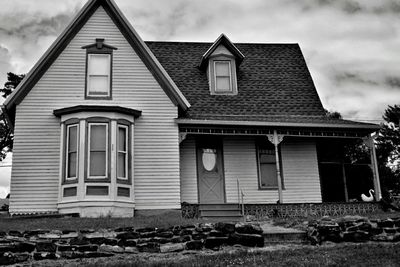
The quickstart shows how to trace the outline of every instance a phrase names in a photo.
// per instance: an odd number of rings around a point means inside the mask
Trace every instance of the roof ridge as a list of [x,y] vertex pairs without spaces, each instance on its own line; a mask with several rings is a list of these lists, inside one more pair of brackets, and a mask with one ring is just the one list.
[[[213,42],[192,41],[177,41],[167,40],[163,41],[157,40],[146,40],[143,42],[148,43],[165,43],[188,44],[213,44]],[[242,45],[299,45],[299,43],[269,43],[251,42],[233,42],[233,44]]]

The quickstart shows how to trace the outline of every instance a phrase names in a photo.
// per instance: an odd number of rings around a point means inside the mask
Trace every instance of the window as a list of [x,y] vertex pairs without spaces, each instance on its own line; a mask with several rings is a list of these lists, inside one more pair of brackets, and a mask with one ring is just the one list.
[[120,179],[127,179],[128,177],[128,126],[122,125],[118,125],[117,146],[117,178]]
[[217,92],[221,92],[232,91],[231,69],[230,62],[230,61],[214,61],[215,79],[215,91]]
[[110,90],[111,86],[111,54],[88,54],[87,63],[87,96],[100,97],[109,97],[111,94]]
[[108,157],[108,123],[89,123],[88,126],[88,178],[107,178],[108,174],[108,164],[109,166]]
[[[259,187],[262,189],[274,189],[278,188],[277,168],[275,152],[275,147],[271,144],[263,144],[258,146],[257,150],[259,175]],[[282,184],[283,186],[283,179]]]
[[78,127],[77,123],[72,125],[67,125],[66,132],[67,132],[66,139],[66,152],[65,159],[66,157],[65,172],[66,176],[64,177],[68,180],[72,180],[77,178],[78,164]]

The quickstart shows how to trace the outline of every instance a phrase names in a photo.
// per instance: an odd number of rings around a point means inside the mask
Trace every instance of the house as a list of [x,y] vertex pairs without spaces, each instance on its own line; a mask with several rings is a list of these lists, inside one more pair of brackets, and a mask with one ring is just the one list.
[[[341,153],[344,143],[354,139],[365,139],[371,144],[370,134],[378,129],[377,125],[330,118],[326,115],[298,44],[234,44],[223,34],[213,43],[167,42],[144,42],[130,24],[112,0],[90,0],[32,69],[4,104],[2,108],[14,130],[14,143],[11,185],[10,214],[50,212],[78,213],[82,216],[134,216],[134,211],[180,209],[182,203],[197,204],[238,203],[241,199],[239,191],[244,193],[244,204],[297,203],[317,203],[335,201],[347,201],[357,195],[349,187],[357,188],[347,174]],[[381,195],[373,145],[370,160],[362,169],[366,176],[364,189],[375,188],[376,200]]]

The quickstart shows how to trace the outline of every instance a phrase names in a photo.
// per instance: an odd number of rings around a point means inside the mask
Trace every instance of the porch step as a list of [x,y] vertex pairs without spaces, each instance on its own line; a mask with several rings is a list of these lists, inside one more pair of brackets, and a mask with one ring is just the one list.
[[239,204],[202,204],[199,206],[200,218],[216,222],[217,221],[230,221],[234,222],[243,220],[243,216],[241,215],[241,211],[238,205]]

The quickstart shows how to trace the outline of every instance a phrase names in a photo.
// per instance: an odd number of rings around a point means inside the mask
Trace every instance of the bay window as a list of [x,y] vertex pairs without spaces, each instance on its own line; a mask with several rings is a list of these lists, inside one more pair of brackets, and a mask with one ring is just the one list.
[[67,125],[66,130],[66,149],[65,156],[66,160],[65,169],[66,179],[69,180],[73,180],[77,178],[78,160],[78,124],[70,124],[72,125]]
[[87,150],[88,158],[88,178],[103,178],[103,179],[108,177],[108,170],[109,166],[108,157],[108,139],[109,133],[108,129],[109,127],[108,123],[88,123],[88,152]]
[[117,179],[125,179],[125,181],[128,177],[128,126],[124,125],[118,124],[117,145]]

